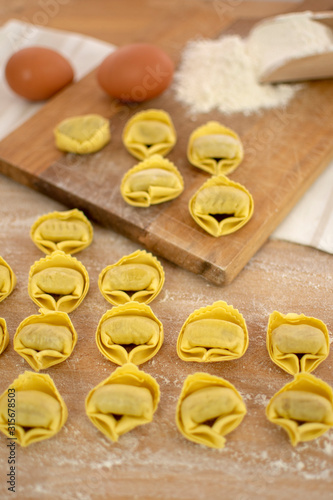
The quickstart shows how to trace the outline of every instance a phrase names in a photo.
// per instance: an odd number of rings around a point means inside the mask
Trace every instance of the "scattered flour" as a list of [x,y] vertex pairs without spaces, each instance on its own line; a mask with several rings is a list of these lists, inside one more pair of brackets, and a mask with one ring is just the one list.
[[264,108],[271,108],[286,105],[300,86],[283,84],[274,86],[269,84],[262,85],[258,83],[254,63],[246,51],[246,45],[239,35],[231,35],[215,40],[205,40],[191,41],[185,49],[179,70],[175,75],[175,82],[174,86],[176,99],[188,105],[192,113],[204,113],[216,108],[221,112],[227,114],[242,112],[247,115]]
[[[215,40],[202,39],[190,41],[185,48],[179,70],[175,75],[174,84],[175,97],[179,101],[185,103],[193,114],[209,112],[213,109],[217,109],[221,112],[228,115],[239,111],[247,115],[265,109],[285,106],[288,102],[303,85],[296,84],[260,84],[258,80],[260,72],[265,70],[272,64],[278,63],[290,56],[294,57],[313,54],[324,51],[329,47],[333,48],[333,40],[329,29],[324,25],[311,21],[309,12],[304,13],[281,16],[269,22],[260,23],[258,27],[253,29],[248,39],[243,39],[237,35],[227,35]],[[270,33],[272,24],[274,37],[270,37]],[[276,43],[282,36],[284,43]]]

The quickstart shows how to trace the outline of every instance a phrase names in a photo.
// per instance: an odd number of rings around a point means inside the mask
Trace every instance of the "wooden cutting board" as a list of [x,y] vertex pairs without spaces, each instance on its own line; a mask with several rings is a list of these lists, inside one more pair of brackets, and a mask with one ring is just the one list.
[[[105,95],[97,84],[94,71],[80,81],[67,88],[45,104],[39,112],[0,142],[0,171],[18,181],[45,193],[69,206],[81,208],[88,217],[133,239],[149,250],[217,284],[230,283],[288,213],[333,157],[333,120],[332,81],[323,81],[306,84],[285,109],[275,109],[246,117],[240,113],[227,116],[214,112],[197,116],[195,120],[191,119],[185,107],[175,100],[171,88],[159,97],[143,104],[123,105]],[[218,238],[208,235],[192,219],[188,210],[188,200],[209,175],[190,165],[186,157],[187,141],[193,129],[211,119],[217,120],[235,130],[241,137],[245,150],[244,162],[229,177],[246,186],[253,196],[255,207],[254,214],[249,223],[236,233]],[[127,120],[136,112],[151,108],[160,108],[169,112],[174,122],[178,137],[177,145],[167,157],[177,165],[184,178],[185,190],[176,200],[147,208],[131,207],[124,202],[119,191],[120,182],[126,171],[138,162],[125,150],[121,140],[122,130]],[[102,151],[91,155],[82,156],[59,153],[54,144],[53,129],[58,122],[67,117],[92,112],[101,114],[110,119],[112,140]],[[249,23],[238,21],[227,31],[244,35],[250,28]],[[211,34],[212,38],[222,35],[215,21]],[[190,36],[184,27],[184,43]]]

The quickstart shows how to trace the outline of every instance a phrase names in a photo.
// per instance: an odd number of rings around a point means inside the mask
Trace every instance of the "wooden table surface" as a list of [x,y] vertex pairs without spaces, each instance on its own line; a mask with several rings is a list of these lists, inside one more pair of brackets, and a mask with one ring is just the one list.
[[[9,468],[5,436],[0,435],[0,498],[84,500],[103,499],[178,500],[220,499],[251,500],[256,498],[305,500],[316,494],[326,500],[333,499],[333,430],[316,440],[293,448],[283,430],[272,425],[265,419],[265,406],[274,393],[291,378],[271,362],[266,351],[265,336],[269,314],[273,311],[302,313],[322,319],[333,332],[332,300],[333,272],[332,256],[311,248],[270,239],[229,286],[219,287],[162,259],[166,277],[164,288],[151,307],[164,326],[165,340],[160,352],[140,368],[156,378],[161,388],[161,401],[152,423],[138,428],[120,438],[117,444],[110,443],[91,424],[83,411],[86,393],[116,368],[97,351],[94,336],[97,323],[108,307],[97,287],[98,274],[104,267],[139,248],[136,244],[110,230],[94,224],[94,240],[92,245],[77,256],[87,268],[91,282],[89,293],[79,308],[70,315],[79,337],[74,353],[66,362],[46,370],[53,378],[68,407],[69,415],[66,425],[56,437],[24,449],[16,447],[17,463],[16,493],[7,492],[6,478]],[[10,2],[2,0],[0,4],[0,24],[13,17],[38,24],[47,20],[46,26],[82,32],[119,45],[132,41],[158,41],[161,46],[177,48],[177,32],[172,33],[172,17],[176,15],[197,24],[197,35],[205,35],[205,19],[191,19],[191,7],[196,0],[126,0],[122,2],[97,0],[39,1],[17,0]],[[0,393],[18,376],[30,366],[13,351],[12,339],[18,325],[25,317],[36,313],[36,307],[26,293],[29,268],[42,255],[30,240],[29,230],[36,218],[45,213],[66,207],[5,177],[0,176],[0,200],[1,256],[11,265],[17,277],[17,285],[12,295],[0,304],[0,316],[6,318],[11,341],[0,359]],[[184,439],[177,430],[174,421],[176,403],[186,375],[201,371],[224,377],[236,386],[243,396],[249,412],[241,426],[228,436],[225,450],[216,450],[202,447]],[[191,311],[222,299],[241,311],[246,320],[250,338],[249,349],[241,360],[206,365],[182,362],[176,355],[176,340],[182,324]],[[222,29],[236,19],[271,15],[300,8],[300,2],[202,1],[209,16],[218,16]],[[314,373],[333,386],[332,354]],[[316,10],[331,9],[333,1],[315,1]],[[313,8],[313,2],[303,2],[302,9]]]

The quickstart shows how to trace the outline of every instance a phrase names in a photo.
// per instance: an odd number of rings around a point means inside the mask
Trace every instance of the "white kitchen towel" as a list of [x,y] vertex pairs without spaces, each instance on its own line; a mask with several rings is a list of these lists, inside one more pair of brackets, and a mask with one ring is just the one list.
[[[43,103],[31,103],[14,95],[8,87],[4,79],[4,69],[6,62],[12,53],[24,47],[35,45],[40,45],[55,49],[68,58],[74,68],[76,81],[81,78],[95,67],[110,53],[115,49],[114,45],[83,35],[42,27],[16,20],[10,20],[0,28],[0,140],[40,109]],[[272,237],[314,247],[333,254],[333,161],[306,193],[299,202],[273,234]]]
[[56,50],[69,60],[73,68],[76,81],[92,70],[110,53],[115,49],[114,45],[86,36],[39,26],[16,20],[10,20],[0,28],[0,140],[30,117],[42,107],[44,102],[30,102],[20,98],[11,91],[5,81],[4,70],[8,58],[15,52],[20,49],[34,45],[43,46]]

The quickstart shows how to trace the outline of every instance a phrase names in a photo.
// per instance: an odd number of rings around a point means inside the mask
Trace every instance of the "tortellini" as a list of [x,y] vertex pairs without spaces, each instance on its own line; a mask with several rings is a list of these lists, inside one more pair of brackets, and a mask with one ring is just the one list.
[[123,142],[127,150],[135,157],[141,161],[155,154],[165,156],[174,146],[176,142],[176,133],[171,118],[164,110],[151,109],[138,112],[129,120],[125,126],[123,133]]
[[241,313],[230,305],[223,301],[217,301],[211,305],[195,310],[187,319],[183,325],[179,334],[177,342],[177,353],[180,358],[185,361],[206,362],[211,362],[231,360],[240,358],[246,352],[249,341],[246,323]]
[[240,394],[232,384],[225,380],[219,377],[204,373],[195,373],[187,377],[184,383],[178,402],[176,412],[176,423],[178,428],[185,438],[194,442],[213,448],[224,448],[226,440],[224,436],[228,434],[240,425],[246,413],[246,407]]
[[0,256],[0,302],[9,296],[13,290],[16,284],[16,277],[14,273],[8,263]]
[[96,333],[96,342],[99,349],[104,356],[116,364],[121,365],[131,362],[137,366],[151,359],[159,350],[162,345],[164,337],[163,329],[163,325],[153,313],[150,307],[145,304],[134,302],[128,302],[128,303],[115,307],[104,314],[99,322]]
[[75,329],[67,314],[59,311],[53,311],[41,310],[39,315],[32,315],[22,321],[18,327],[14,337],[14,348],[29,364],[34,370],[38,371],[62,362],[70,356],[74,348],[77,341],[77,334]]
[[37,305],[48,310],[61,311],[68,313],[77,308],[87,294],[89,287],[89,276],[83,264],[73,257],[58,250],[39,260],[31,267],[29,275],[28,291],[31,298]]
[[246,188],[240,184],[233,181],[222,175],[212,177],[203,184],[190,199],[189,206],[190,214],[198,225],[211,235],[217,237],[235,232],[247,223],[252,218],[254,207],[253,198]]
[[187,153],[188,159],[191,164],[214,175],[228,174],[235,170],[242,160],[244,155],[243,148],[240,138],[235,132],[215,121],[211,121],[193,131],[189,139]]
[[333,393],[332,389],[328,384],[312,375],[307,373],[300,373],[295,376],[293,381],[287,384],[273,396],[266,408],[266,414],[269,421],[282,427],[288,434],[292,444],[295,446],[300,442],[312,440],[320,436],[333,426]]
[[49,254],[57,250],[61,250],[66,253],[73,254],[82,250],[91,244],[93,237],[93,228],[91,224],[84,214],[77,209],[66,211],[49,213],[38,218],[31,228],[30,235],[36,246],[45,253]]
[[[16,438],[18,443],[24,447],[38,441],[50,438],[60,431],[67,419],[68,413],[66,405],[50,376],[46,374],[40,374],[26,371],[18,377],[0,397],[0,430],[8,437],[12,439]],[[9,418],[13,418],[16,423],[12,425],[7,422]]]
[[6,322],[4,318],[0,318],[0,355],[5,350],[8,345],[9,341],[9,336]]
[[163,268],[158,260],[152,254],[142,250],[139,250],[127,256],[122,257],[119,261],[112,265],[107,266],[99,275],[98,285],[101,292],[105,299],[114,305],[120,305],[132,301],[150,303],[159,293],[163,287],[165,276]]
[[300,372],[312,372],[322,361],[326,359],[329,353],[329,336],[327,327],[321,320],[314,318],[305,316],[304,314],[299,315],[294,313],[284,315],[276,311],[270,315],[267,332],[267,348],[272,361],[288,373],[294,375]]
[[130,431],[138,426],[151,422],[158,405],[160,397],[160,393],[159,386],[154,378],[140,370],[134,364],[127,364],[116,369],[107,379],[103,381],[90,391],[86,399],[85,405],[87,415],[91,421],[106,437],[112,441],[117,441],[121,435]]
[[122,180],[120,189],[123,199],[130,205],[141,207],[147,207],[151,205],[162,203],[173,199],[180,195],[184,188],[184,184],[182,176],[176,166],[171,162],[160,155],[156,154],[136,165],[125,174]]
[[55,141],[57,148],[62,151],[80,154],[92,153],[100,150],[109,142],[111,137],[109,120],[97,114],[88,114],[86,115],[71,117],[64,120],[59,123],[54,130]]

